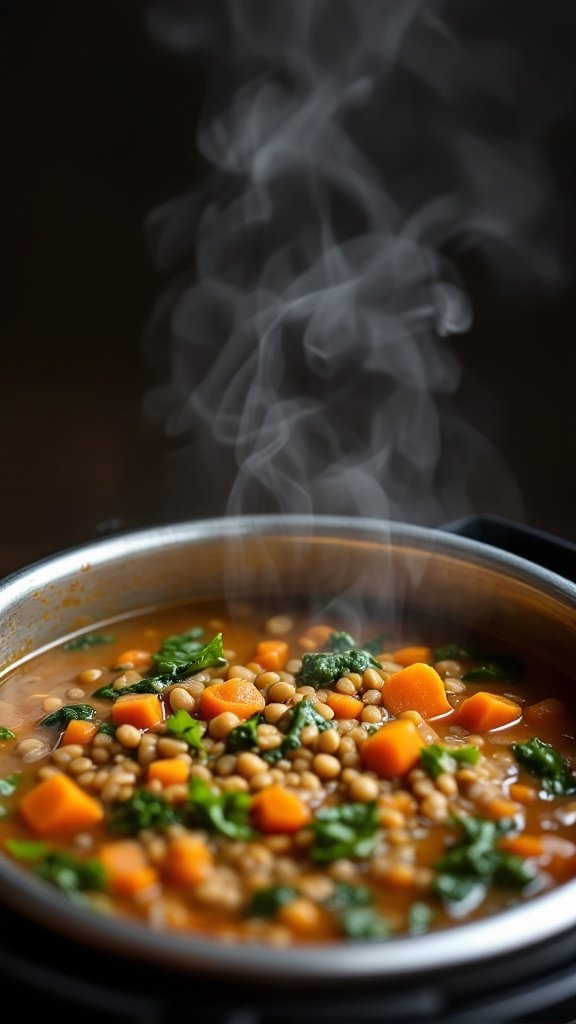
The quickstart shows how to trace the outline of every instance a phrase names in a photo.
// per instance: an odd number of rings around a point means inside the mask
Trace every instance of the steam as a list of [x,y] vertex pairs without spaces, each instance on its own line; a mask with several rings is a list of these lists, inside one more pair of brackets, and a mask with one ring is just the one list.
[[[198,466],[215,498],[214,512],[245,513],[264,511],[358,514],[433,524],[469,510],[472,467],[496,473],[512,513],[522,507],[511,474],[486,439],[448,412],[447,398],[458,390],[461,368],[450,336],[465,333],[471,323],[471,307],[450,254],[480,249],[509,288],[537,279],[546,286],[559,280],[562,268],[542,232],[551,188],[545,163],[538,155],[548,113],[545,98],[536,103],[530,123],[519,117],[513,102],[526,71],[494,37],[468,50],[451,28],[442,3],[416,1],[275,0],[274,4],[243,0],[203,6],[175,1],[150,8],[149,29],[160,43],[182,53],[209,54],[212,88],[197,145],[212,171],[203,188],[167,202],[149,216],[148,229],[158,268],[176,275],[159,301],[146,341],[149,357],[164,368],[164,381],[147,396],[147,411],[162,420],[167,436],[181,446],[180,473],[188,475],[190,510],[198,494]],[[484,124],[486,106],[500,126],[498,132]]]

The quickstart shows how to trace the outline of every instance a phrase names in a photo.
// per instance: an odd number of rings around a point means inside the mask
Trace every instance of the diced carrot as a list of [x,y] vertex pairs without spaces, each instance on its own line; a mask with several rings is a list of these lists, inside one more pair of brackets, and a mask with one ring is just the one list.
[[103,808],[101,803],[88,794],[68,776],[62,773],[58,773],[39,783],[24,796],[19,804],[19,811],[29,827],[37,834],[44,837],[63,832],[68,832],[88,827],[101,821],[103,817]]
[[251,809],[253,822],[256,828],[265,833],[294,833],[309,823],[311,815],[308,806],[293,792],[280,785],[272,785],[260,791],[253,800]]
[[527,858],[537,858],[543,856],[545,849],[541,836],[525,833],[512,836],[508,835],[501,838],[498,843],[499,848],[520,857]]
[[183,783],[187,781],[190,773],[190,766],[183,761],[177,758],[167,758],[154,761],[149,764],[147,776],[148,781],[158,780],[165,786]]
[[205,879],[213,866],[213,857],[204,842],[194,836],[185,834],[173,840],[170,844],[164,865],[164,869],[169,879],[177,885],[187,887],[196,885]]
[[123,652],[116,660],[116,664],[119,666],[130,666],[134,667],[149,666],[152,661],[152,655],[149,651],[137,649],[130,649]]
[[282,905],[277,912],[278,921],[285,925],[297,934],[309,938],[317,936],[321,933],[324,922],[326,911],[310,899],[303,897],[296,897],[295,899]]
[[391,778],[401,776],[407,773],[419,760],[421,751],[424,746],[414,723],[408,719],[397,719],[384,725],[376,732],[362,743],[360,750],[361,758],[365,767],[384,778]]
[[162,722],[164,717],[163,706],[157,694],[127,694],[119,697],[113,705],[111,711],[111,718],[114,725],[130,724],[140,729],[149,729]]
[[416,663],[426,663],[432,660],[432,652],[429,647],[419,646],[408,646],[392,652],[392,660],[397,664],[406,667]]
[[488,819],[497,821],[498,820],[513,818],[521,811],[521,806],[513,801],[502,797],[495,797],[483,805],[483,813]]
[[567,881],[576,875],[576,845],[563,837],[546,834],[539,835],[523,833],[519,835],[502,837],[498,844],[499,848],[521,857],[537,860],[539,865],[559,883]]
[[61,740],[62,745],[78,744],[82,745],[91,741],[98,731],[98,725],[88,721],[77,719],[72,719],[68,723]]
[[334,632],[334,628],[330,626],[322,624],[317,624],[307,629],[303,637],[298,640],[301,645],[304,639],[313,645],[311,649],[316,650],[325,645],[330,635]]
[[364,706],[362,701],[350,695],[340,693],[336,691],[330,691],[326,699],[326,703],[333,709],[335,718],[347,720],[358,718]]
[[283,669],[288,658],[288,644],[282,640],[275,639],[261,641],[257,645],[254,657],[256,661],[267,671],[275,671]]
[[504,696],[484,691],[479,691],[463,701],[458,708],[453,722],[472,732],[485,732],[512,724],[521,718],[522,711],[520,706]]
[[243,721],[264,708],[265,704],[265,699],[261,691],[248,680],[241,677],[234,677],[220,683],[215,683],[206,687],[203,692],[200,701],[200,712],[203,718],[211,719],[224,712],[232,712]]
[[444,716],[453,710],[447,699],[443,682],[439,674],[429,665],[418,662],[390,675],[382,687],[382,702],[389,712],[397,716],[406,711],[413,710],[417,711],[426,719]]
[[142,846],[134,840],[126,839],[103,844],[100,848],[98,856],[105,870],[109,887],[115,895],[130,897],[151,886],[156,882],[158,874],[155,868],[149,864]]
[[546,698],[539,702],[526,706],[523,711],[524,719],[528,724],[538,729],[542,727],[552,727],[564,726],[570,721],[570,714],[568,708],[564,702],[556,698],[551,698]]
[[411,864],[391,863],[378,874],[378,879],[385,882],[392,887],[396,889],[412,889],[418,887],[418,876]]
[[532,786],[520,783],[513,783],[509,789],[510,797],[517,802],[521,804],[528,804],[534,802],[538,799],[538,791]]

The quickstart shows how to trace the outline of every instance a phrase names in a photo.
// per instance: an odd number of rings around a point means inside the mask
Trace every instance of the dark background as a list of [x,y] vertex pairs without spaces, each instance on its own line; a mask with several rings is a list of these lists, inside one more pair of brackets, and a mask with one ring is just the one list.
[[[0,572],[7,572],[34,559],[113,530],[195,516],[193,503],[166,501],[173,458],[159,432],[143,416],[141,405],[155,378],[142,353],[142,332],[163,283],[150,258],[143,229],[145,217],[155,206],[191,186],[203,171],[195,149],[195,127],[203,100],[204,72],[190,59],[163,52],[147,37],[140,0],[33,3],[0,0],[0,121],[3,155],[0,170],[0,251],[2,374],[0,425],[2,441],[2,492],[0,500]],[[472,511],[512,515],[534,526],[576,540],[576,416],[574,358],[575,317],[573,272],[563,288],[550,293],[529,288],[505,295],[481,260],[467,255],[460,267],[475,309],[474,327],[465,339],[454,341],[464,368],[462,387],[452,405],[501,449],[524,497],[524,513],[502,492],[488,465],[482,487],[474,494]],[[547,143],[556,203],[564,211],[555,229],[566,265],[573,267],[575,248],[575,106],[552,126]],[[565,73],[558,78],[563,90],[573,87],[574,40],[566,4],[558,2],[558,25],[552,38],[537,40],[543,54]],[[522,3],[505,7],[518,15],[518,46],[523,47]],[[499,6],[486,4],[490,16]]]

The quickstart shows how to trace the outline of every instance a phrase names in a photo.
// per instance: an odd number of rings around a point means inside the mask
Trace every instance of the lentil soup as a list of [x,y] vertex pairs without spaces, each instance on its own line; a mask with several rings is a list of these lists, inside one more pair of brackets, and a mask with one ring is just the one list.
[[566,684],[556,671],[479,642],[472,647],[449,635],[395,638],[371,623],[363,636],[351,636],[340,623],[316,620],[292,609],[272,614],[255,603],[230,617],[223,603],[136,616],[43,652],[6,676],[0,692],[0,842],[3,854],[60,890],[64,897],[159,928],[237,941],[279,944],[373,939],[440,928],[495,913],[568,880],[576,875],[576,847],[571,837],[576,816],[576,782],[570,765],[575,752],[573,717],[565,700]]

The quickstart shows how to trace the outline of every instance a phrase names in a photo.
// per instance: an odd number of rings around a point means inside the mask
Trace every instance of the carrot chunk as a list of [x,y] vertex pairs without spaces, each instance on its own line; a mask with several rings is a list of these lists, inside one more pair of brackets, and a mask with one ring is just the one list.
[[91,741],[98,731],[98,725],[88,721],[77,719],[72,719],[67,725],[61,740],[62,745],[78,744],[82,745]]
[[286,641],[278,640],[265,640],[257,644],[254,660],[259,664],[267,671],[274,671],[283,669],[286,663],[288,656],[288,645]]
[[232,712],[243,721],[264,708],[266,699],[253,683],[242,677],[234,677],[225,681],[208,686],[203,691],[200,702],[200,712],[203,718],[211,719],[224,712]]
[[484,814],[488,819],[496,821],[506,819],[512,819],[522,810],[521,805],[504,797],[495,797],[484,805]]
[[152,662],[152,656],[149,651],[137,649],[130,649],[123,652],[116,660],[116,665],[123,666],[131,665],[133,667],[150,666]]
[[537,858],[543,856],[545,849],[541,836],[525,833],[515,835],[502,837],[497,844],[499,848],[515,855],[525,858]]
[[326,703],[333,709],[335,718],[347,720],[358,718],[364,706],[362,701],[350,695],[340,693],[336,691],[332,691],[327,696]]
[[416,663],[428,663],[432,658],[432,652],[429,647],[419,646],[407,646],[392,653],[392,661],[397,664],[406,667]]
[[472,732],[485,732],[512,724],[520,719],[522,714],[521,707],[511,700],[503,696],[484,691],[479,691],[463,701],[457,709],[454,721],[460,726]]
[[535,802],[538,798],[538,791],[532,786],[521,783],[512,783],[509,790],[511,799],[521,804],[527,804]]
[[410,719],[397,719],[384,725],[364,742],[360,748],[362,761],[365,767],[374,772],[383,778],[391,778],[404,775],[415,766],[420,757],[421,750],[425,745],[422,741],[415,724]]
[[109,887],[116,895],[130,897],[151,886],[156,882],[158,876],[155,868],[150,865],[140,844],[136,841],[127,839],[107,843],[102,845],[99,852],[99,858],[105,870]]
[[175,884],[185,887],[193,886],[203,881],[210,871],[213,865],[213,857],[205,844],[199,839],[190,835],[183,835],[171,841],[164,866],[167,877]]
[[382,702],[389,712],[397,716],[408,710],[415,710],[427,719],[445,715],[453,710],[447,699],[443,682],[439,674],[429,665],[417,662],[391,675],[384,683],[382,689]]
[[112,722],[116,725],[125,724],[130,724],[140,729],[149,729],[163,721],[164,716],[162,703],[156,694],[128,694],[120,696],[112,706],[111,715]]
[[280,785],[272,785],[260,791],[253,800],[251,809],[253,821],[256,828],[265,833],[294,833],[309,823],[311,815],[309,809],[296,794]]
[[176,758],[167,758],[154,761],[149,764],[147,776],[148,781],[158,780],[165,786],[183,783],[188,780],[190,768],[185,762]]
[[98,823],[103,817],[103,808],[100,802],[89,795],[68,776],[58,773],[39,783],[22,798],[19,805],[19,812],[31,829],[40,836],[49,836],[63,832],[75,831]]

